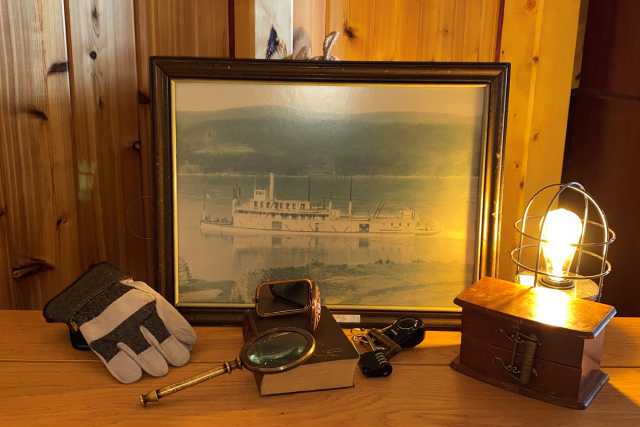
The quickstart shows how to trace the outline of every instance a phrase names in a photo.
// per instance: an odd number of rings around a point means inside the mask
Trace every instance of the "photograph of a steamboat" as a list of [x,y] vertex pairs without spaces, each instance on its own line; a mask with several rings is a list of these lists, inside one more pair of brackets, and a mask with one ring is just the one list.
[[220,233],[253,233],[260,232],[280,234],[347,235],[400,235],[431,236],[439,232],[436,226],[421,219],[414,208],[403,208],[395,215],[385,215],[381,213],[385,203],[379,202],[373,214],[361,215],[354,215],[350,191],[347,213],[333,207],[332,202],[317,204],[311,202],[310,197],[306,200],[280,200],[275,197],[275,176],[272,172],[269,176],[269,184],[266,189],[254,188],[253,196],[248,201],[240,202],[239,189],[234,189],[231,218],[213,218],[207,215],[204,203],[200,224],[201,232],[205,234]]

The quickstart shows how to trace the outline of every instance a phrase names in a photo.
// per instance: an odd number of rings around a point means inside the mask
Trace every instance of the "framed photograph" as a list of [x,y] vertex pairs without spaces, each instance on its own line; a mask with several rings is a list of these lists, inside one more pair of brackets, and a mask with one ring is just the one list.
[[156,287],[194,323],[239,323],[244,311],[253,307],[255,287],[264,280],[310,278],[319,285],[323,304],[350,322],[379,323],[404,315],[421,316],[431,327],[450,327],[458,322],[460,311],[452,302],[460,291],[483,275],[494,275],[496,266],[509,65],[497,63],[307,62],[155,57],[151,61],[155,148],[155,194],[157,218]]

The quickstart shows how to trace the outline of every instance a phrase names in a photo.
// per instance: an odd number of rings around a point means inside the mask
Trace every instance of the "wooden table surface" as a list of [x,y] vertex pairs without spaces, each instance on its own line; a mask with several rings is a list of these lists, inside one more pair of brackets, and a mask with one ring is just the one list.
[[123,385],[115,381],[92,353],[74,350],[69,346],[65,326],[45,323],[39,311],[0,311],[0,426],[21,425],[150,425],[263,426],[334,425],[349,426],[468,425],[613,426],[640,426],[640,318],[616,318],[607,329],[603,368],[611,378],[588,410],[581,411],[558,407],[511,393],[464,376],[452,370],[447,364],[458,354],[460,335],[455,332],[428,332],[425,342],[418,348],[401,353],[393,359],[394,371],[389,378],[367,379],[357,372],[354,388],[259,398],[252,374],[240,371],[207,382],[169,397],[152,407],[142,408],[138,403],[138,395],[210,368],[218,362],[235,357],[242,343],[241,329],[232,327],[197,327],[199,340],[193,350],[191,363],[184,367],[171,369],[167,376],[160,378],[145,377],[135,384]]

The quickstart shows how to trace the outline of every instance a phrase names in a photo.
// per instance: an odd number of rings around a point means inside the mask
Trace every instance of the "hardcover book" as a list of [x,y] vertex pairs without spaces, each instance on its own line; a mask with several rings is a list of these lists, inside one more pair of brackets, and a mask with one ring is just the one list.
[[[354,376],[359,358],[358,352],[337,323],[329,309],[323,307],[319,325],[315,334],[316,346],[314,353],[303,365],[282,373],[265,375],[258,373],[254,374],[260,394],[264,396],[278,394],[350,387],[354,385]],[[260,318],[254,311],[250,311],[245,316],[243,331],[245,342],[260,333],[272,328],[288,326],[298,327],[304,329],[308,323],[307,315],[294,315],[278,317]]]

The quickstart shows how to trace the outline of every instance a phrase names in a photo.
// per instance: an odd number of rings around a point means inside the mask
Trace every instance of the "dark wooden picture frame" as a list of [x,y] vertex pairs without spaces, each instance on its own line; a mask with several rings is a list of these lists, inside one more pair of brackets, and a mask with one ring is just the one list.
[[[155,287],[168,301],[175,305],[176,270],[174,196],[175,192],[173,170],[174,155],[172,148],[172,80],[203,79],[273,82],[366,83],[422,83],[456,85],[487,85],[486,120],[483,130],[484,151],[478,204],[477,257],[476,278],[495,275],[498,248],[502,183],[502,172],[510,64],[500,63],[435,63],[413,62],[319,62],[211,59],[176,57],[152,57],[150,61],[152,104],[153,104],[154,168],[155,243],[157,248],[155,255]],[[361,324],[382,324],[401,316],[415,316],[423,318],[429,327],[436,329],[449,329],[459,327],[460,313],[455,311],[441,311],[395,312],[387,310],[344,310],[331,308],[335,314],[358,314]],[[194,324],[211,324],[240,323],[246,308],[177,307]]]

